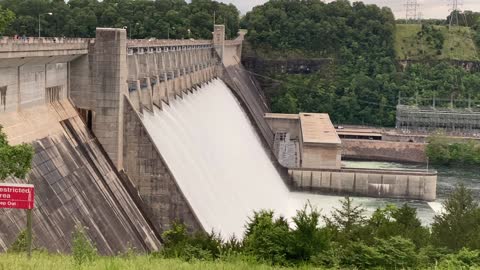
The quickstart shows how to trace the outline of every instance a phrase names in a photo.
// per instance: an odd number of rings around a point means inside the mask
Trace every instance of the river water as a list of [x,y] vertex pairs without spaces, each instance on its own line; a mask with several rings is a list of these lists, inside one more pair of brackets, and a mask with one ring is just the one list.
[[[392,203],[398,205],[400,205],[406,202],[410,205],[416,207],[420,218],[424,224],[431,224],[434,214],[442,211],[442,203],[455,188],[457,184],[462,183],[473,192],[473,195],[480,200],[480,171],[476,168],[455,168],[440,166],[429,166],[429,170],[434,169],[438,171],[437,188],[437,201],[428,203],[417,201],[413,201],[389,199],[383,199],[380,201],[370,200],[363,203],[369,207],[382,206],[386,203]],[[354,168],[388,169],[406,169],[427,170],[427,165],[407,164],[388,162],[354,161],[343,161],[343,165]]]
[[[215,80],[192,94],[173,100],[161,110],[155,108],[153,113],[145,112],[142,120],[152,139],[160,151],[180,187],[206,231],[216,230],[226,237],[234,235],[241,237],[245,229],[244,225],[254,210],[269,209],[280,215],[291,217],[308,202],[318,208],[322,209],[322,213],[328,216],[333,209],[340,207],[339,201],[342,197],[294,192],[289,191],[273,166],[258,136],[246,114],[227,86],[220,80]],[[356,203],[363,205],[370,214],[375,209],[388,203],[401,204],[406,202],[418,209],[419,215],[424,223],[430,223],[434,214],[431,205],[426,202],[368,198],[355,198]],[[410,166],[391,163],[378,163],[346,162],[349,167],[397,168]],[[441,175],[440,180],[440,198],[450,190],[454,179],[458,179],[457,175],[445,176]]]

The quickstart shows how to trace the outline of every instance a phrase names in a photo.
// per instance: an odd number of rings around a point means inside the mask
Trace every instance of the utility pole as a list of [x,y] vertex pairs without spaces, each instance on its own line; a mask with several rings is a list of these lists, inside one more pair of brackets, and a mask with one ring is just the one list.
[[49,13],[39,13],[38,16],[38,36],[40,39],[41,35],[41,15],[50,15],[50,16],[54,14],[51,12],[47,12]]

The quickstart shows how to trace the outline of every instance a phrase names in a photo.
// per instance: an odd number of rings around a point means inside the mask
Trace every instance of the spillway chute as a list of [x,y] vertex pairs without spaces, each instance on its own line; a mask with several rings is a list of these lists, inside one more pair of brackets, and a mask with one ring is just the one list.
[[[142,120],[153,141],[165,160],[182,191],[205,230],[219,232],[225,237],[233,236],[242,237],[249,217],[256,211],[263,209],[272,210],[278,215],[291,217],[308,202],[313,206],[322,210],[322,214],[327,215],[335,208],[340,208],[340,196],[332,196],[295,192],[291,193],[275,167],[247,115],[233,94],[223,81],[217,79],[180,98],[170,100],[169,105],[162,106],[163,111],[155,107],[153,112],[144,112]],[[377,206],[386,204],[378,199],[357,198],[356,203],[365,203],[371,213]]]

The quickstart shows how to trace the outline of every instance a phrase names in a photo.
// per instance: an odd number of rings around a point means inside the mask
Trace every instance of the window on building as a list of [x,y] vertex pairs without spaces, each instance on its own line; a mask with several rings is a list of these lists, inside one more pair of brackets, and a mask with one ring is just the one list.
[[1,87],[0,88],[0,106],[3,107],[4,112],[6,109],[6,98],[7,86],[3,86]]
[[55,102],[60,101],[60,100],[62,96],[62,86],[54,86],[52,87],[47,87],[45,91],[45,97],[46,103],[51,103]]

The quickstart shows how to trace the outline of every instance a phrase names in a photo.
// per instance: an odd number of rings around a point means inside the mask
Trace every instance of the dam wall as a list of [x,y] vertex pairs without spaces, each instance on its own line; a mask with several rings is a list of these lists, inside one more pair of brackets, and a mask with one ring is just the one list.
[[21,109],[43,104],[48,100],[59,100],[67,97],[68,85],[68,65],[65,63],[41,64],[32,63],[15,67],[9,66],[0,66],[0,111],[5,112],[9,112],[16,111]]
[[182,192],[159,150],[152,140],[151,137],[142,122],[141,116],[137,113],[129,101],[127,99],[124,104],[125,108],[125,120],[124,152],[125,172],[131,177],[132,183],[146,207],[146,211],[150,219],[158,231],[164,231],[169,229],[173,221],[181,221],[188,227],[190,231],[196,231],[203,230],[202,226],[195,215],[189,203]]
[[427,160],[425,150],[427,143],[403,142],[377,140],[368,140],[342,139],[342,156],[347,159],[369,160],[376,161],[406,162],[417,163],[425,163]]
[[[36,187],[35,206],[33,213],[33,247],[46,249],[51,252],[67,253],[71,251],[72,235],[75,226],[80,224],[87,228],[86,233],[102,255],[113,255],[133,248],[141,253],[158,250],[161,246],[159,235],[147,221],[124,187],[118,173],[98,142],[88,130],[71,104],[66,99],[24,109],[20,112],[0,113],[0,122],[11,144],[31,143],[35,151],[31,172],[26,178]],[[6,251],[26,225],[25,211],[13,209],[0,209],[0,251]],[[23,179],[6,178],[6,182],[25,183]]]
[[431,172],[425,172],[401,170],[402,171],[388,170],[354,169],[347,169],[345,168],[337,170],[325,169],[311,169],[305,168],[297,169],[289,169],[289,174],[293,181],[295,190],[314,192],[333,194],[347,194],[359,196],[401,198],[413,199],[429,201],[434,201],[436,198],[436,191],[437,173],[433,171]]
[[73,59],[70,63],[70,97],[86,123],[87,127],[91,129],[119,171],[123,171],[128,178],[127,184],[142,206],[145,216],[160,233],[168,229],[174,221],[183,221],[193,231],[203,229],[162,157],[161,151],[152,144],[150,134],[146,131],[141,122],[142,115],[165,106],[178,99],[182,98],[213,78],[221,71],[219,67],[220,59],[211,40],[126,40],[126,30],[120,29],[97,29],[95,42],[88,43],[87,49],[88,53]]

